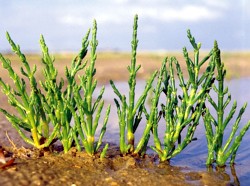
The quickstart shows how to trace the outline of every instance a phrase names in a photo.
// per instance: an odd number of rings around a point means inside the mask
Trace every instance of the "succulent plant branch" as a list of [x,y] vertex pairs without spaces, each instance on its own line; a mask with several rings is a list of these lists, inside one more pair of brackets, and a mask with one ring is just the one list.
[[[163,91],[166,97],[166,105],[162,105],[162,110],[166,123],[166,129],[163,142],[163,148],[157,132],[157,123],[154,123],[155,127],[153,129],[155,146],[150,147],[157,152],[161,161],[165,161],[169,160],[173,157],[178,154],[191,142],[196,139],[193,136],[200,119],[205,100],[210,89],[213,83],[214,63],[211,61],[208,65],[205,72],[199,77],[201,65],[202,67],[212,54],[210,52],[200,63],[199,58],[199,52],[201,45],[196,43],[194,38],[188,29],[188,37],[194,49],[194,62],[189,57],[186,48],[183,49],[183,51],[186,62],[188,73],[189,74],[187,82],[185,82],[181,68],[179,63],[173,56],[168,62],[168,68],[165,73],[164,86]],[[179,85],[182,93],[178,95],[176,86],[174,66],[175,66],[178,79],[179,79]],[[184,129],[186,129],[186,134],[183,140],[182,138]]]
[[[203,115],[204,122],[206,130],[206,135],[208,146],[208,156],[206,162],[207,166],[213,165],[214,160],[219,167],[225,166],[227,160],[231,157],[230,164],[234,164],[236,154],[243,137],[249,128],[250,126],[250,121],[242,128],[238,136],[236,136],[236,133],[239,128],[239,124],[241,120],[242,116],[245,111],[247,104],[245,103],[241,108],[234,123],[230,135],[226,140],[224,136],[226,128],[231,121],[236,111],[237,106],[237,102],[235,100],[227,116],[225,118],[225,110],[230,102],[232,97],[228,91],[228,87],[224,88],[224,82],[226,74],[226,71],[224,67],[224,63],[221,62],[220,50],[219,50],[217,42],[215,40],[212,58],[216,65],[216,69],[217,73],[216,80],[217,83],[213,85],[213,89],[217,96],[217,104],[209,94],[208,96],[208,101],[216,111],[216,115],[211,114],[210,109],[206,108]],[[223,142],[225,143],[223,147]]]
[[[49,146],[56,136],[56,133],[58,129],[57,125],[49,136],[48,132],[49,124],[47,120],[44,108],[41,106],[42,102],[41,98],[43,93],[38,89],[37,82],[35,78],[36,66],[34,66],[32,70],[27,61],[25,55],[21,52],[20,47],[13,42],[9,34],[7,32],[6,36],[11,46],[14,53],[18,56],[21,61],[23,65],[20,70],[22,75],[27,78],[30,86],[30,92],[28,92],[28,88],[26,86],[26,81],[17,74],[12,67],[11,63],[9,59],[5,59],[1,53],[0,57],[3,66],[9,73],[10,78],[13,80],[15,88],[13,88],[9,85],[4,83],[2,79],[0,79],[0,83],[3,93],[7,96],[9,104],[18,110],[19,116],[12,114],[5,110],[1,108],[0,111],[3,113],[16,129],[24,141],[38,148],[43,148]],[[21,129],[31,132],[31,138],[27,137]]]
[[59,129],[57,134],[64,148],[64,152],[68,152],[71,147],[74,140],[74,136],[73,134],[75,130],[75,126],[72,127],[70,124],[72,120],[72,115],[71,111],[66,103],[70,103],[75,109],[76,103],[73,94],[73,87],[77,86],[75,79],[77,72],[81,71],[86,66],[86,62],[82,64],[83,58],[87,55],[88,41],[89,31],[88,31],[82,42],[82,49],[72,62],[70,68],[65,67],[65,74],[67,81],[66,89],[64,86],[64,81],[62,78],[58,84],[57,79],[57,75],[58,73],[54,65],[54,59],[50,56],[48,48],[45,43],[43,36],[41,36],[40,42],[43,56],[42,61],[45,66],[43,73],[45,78],[44,82],[40,81],[40,83],[47,95],[42,96],[42,103],[44,106],[45,113],[49,116],[49,120],[53,126],[59,125]]
[[[19,116],[11,114],[4,109],[0,109],[25,141],[30,144],[40,149],[47,147],[58,138],[61,142],[64,148],[65,154],[72,147],[74,142],[80,151],[81,148],[78,137],[82,138],[83,144],[88,154],[92,155],[97,152],[101,145],[104,134],[106,130],[106,126],[110,110],[110,106],[108,106],[104,122],[99,139],[96,144],[94,138],[104,104],[101,99],[104,92],[104,87],[101,89],[100,94],[94,103],[92,96],[97,85],[97,81],[93,79],[96,72],[95,66],[96,56],[96,49],[97,45],[96,34],[97,28],[95,20],[92,31],[90,64],[85,71],[85,75],[79,77],[81,82],[78,86],[76,82],[76,74],[86,68],[87,62],[83,62],[84,57],[86,56],[89,44],[88,37],[89,39],[90,29],[87,33],[82,42],[82,48],[77,56],[73,60],[70,67],[65,67],[65,75],[67,82],[65,86],[62,78],[58,83],[58,72],[54,65],[55,59],[50,56],[48,48],[45,43],[43,36],[41,36],[40,41],[42,52],[42,61],[44,65],[43,74],[45,79],[39,82],[43,90],[38,87],[36,77],[35,79],[36,66],[32,69],[26,60],[25,55],[21,53],[20,47],[13,42],[7,32],[7,38],[13,50],[19,57],[24,67],[21,67],[21,74],[28,79],[30,86],[30,93],[26,87],[26,81],[17,74],[12,68],[10,60],[6,59],[0,53],[0,57],[3,66],[9,73],[9,75],[13,80],[15,88],[12,88],[0,79],[0,86],[8,98],[9,103],[18,110]],[[26,136],[22,129],[31,132],[31,138]],[[109,145],[106,145],[102,154],[104,157]],[[74,118],[75,125],[71,124]],[[81,91],[84,93],[83,98]],[[78,113],[82,114],[79,117]],[[50,128],[53,131],[50,133]]]
[[[102,143],[103,137],[106,131],[106,127],[110,111],[110,104],[107,108],[105,116],[99,138],[96,144],[95,140],[95,136],[102,110],[104,106],[104,102],[102,98],[105,89],[106,88],[102,87],[98,96],[94,102],[93,99],[93,94],[95,90],[97,85],[97,81],[94,77],[96,72],[95,65],[96,60],[97,56],[96,51],[98,43],[96,39],[97,31],[97,26],[96,21],[94,21],[92,31],[92,38],[90,42],[91,49],[90,54],[90,65],[86,68],[85,73],[81,76],[79,76],[80,82],[80,86],[73,86],[74,99],[76,106],[72,105],[72,102],[67,102],[67,104],[70,109],[74,119],[76,129],[76,133],[78,133],[86,152],[91,155],[94,155],[99,149]],[[104,149],[102,156],[105,156],[105,152],[107,151],[108,145]],[[78,148],[80,151],[80,147],[78,143]],[[78,108],[76,111],[75,107]],[[77,136],[77,134],[74,135]]]
[[162,94],[163,89],[162,84],[164,75],[166,71],[166,63],[167,59],[166,58],[162,64],[157,80],[157,84],[153,91],[154,93],[154,95],[151,101],[151,104],[150,113],[147,112],[145,106],[143,110],[141,110],[145,113],[147,121],[146,126],[145,128],[142,136],[138,143],[134,152],[134,154],[141,154],[141,155],[145,154],[146,144],[147,146],[150,135],[151,129],[153,132],[155,145],[158,146],[160,143],[157,130],[158,126],[159,118],[161,114],[160,113],[158,110],[158,105],[161,92]]
[[[146,99],[148,91],[149,91],[156,76],[157,72],[153,73],[151,77],[148,81],[142,94],[136,103],[135,98],[136,76],[141,66],[136,64],[137,47],[138,43],[137,35],[138,19],[137,14],[134,19],[133,34],[133,38],[131,43],[132,49],[132,54],[131,65],[127,68],[129,72],[129,78],[128,82],[129,88],[129,93],[128,102],[127,104],[126,96],[121,94],[111,79],[110,83],[115,93],[120,100],[120,104],[116,98],[115,101],[117,107],[117,111],[119,119],[120,135],[120,149],[122,154],[133,153],[134,151],[134,134],[141,120],[140,116],[142,112],[142,109]],[[126,133],[125,135],[127,129],[127,145],[126,142]]]

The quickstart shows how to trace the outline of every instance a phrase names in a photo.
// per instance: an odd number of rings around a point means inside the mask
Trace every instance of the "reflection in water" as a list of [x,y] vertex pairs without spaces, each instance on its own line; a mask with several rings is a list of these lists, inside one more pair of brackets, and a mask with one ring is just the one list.
[[[229,169],[228,171],[229,167],[228,166],[224,167],[217,167],[215,168],[211,166],[207,167],[207,171],[212,174],[214,174],[214,173],[218,176],[222,178],[220,179],[230,182],[230,185],[239,186],[240,184],[240,182],[238,178],[236,173],[235,166],[233,165],[231,166],[230,167],[230,171]],[[229,171],[229,173],[227,172]]]
[[[213,172],[220,175],[223,179],[233,181],[234,185],[240,185],[240,181],[242,185],[250,185],[250,171],[247,165],[250,165],[250,148],[248,144],[250,140],[249,130],[244,137],[241,145],[238,151],[236,158],[236,166],[231,167],[227,166],[223,169],[225,170],[220,170],[213,168],[208,169],[208,171]],[[205,164],[207,153],[207,145],[205,135],[204,127],[201,123],[197,128],[195,135],[199,140],[193,142],[180,154],[171,160],[171,165],[182,166],[186,166],[198,171],[202,171],[206,170]],[[116,111],[116,107],[113,100],[116,97],[110,85],[107,85],[105,90],[104,97],[106,104],[112,104],[111,112],[108,124],[107,132],[105,136],[105,140],[114,143],[119,144],[119,128],[117,115]],[[245,102],[250,102],[250,85],[249,87],[250,78],[244,78],[240,79],[235,79],[226,83],[232,96],[232,102],[237,99],[238,111]],[[116,85],[119,90],[127,96],[128,92],[128,87],[127,82],[116,82]],[[136,100],[141,95],[145,85],[145,81],[137,81],[136,92]],[[246,110],[239,127],[240,128],[245,125],[250,118],[250,109],[250,104]],[[141,122],[135,135],[136,143],[142,135],[145,125],[145,120]],[[159,136],[163,139],[165,128],[165,124],[163,120],[159,124]],[[231,129],[229,126],[224,136],[226,137],[231,133]],[[150,145],[154,144],[153,143],[152,137],[148,144]],[[164,103],[164,98],[160,98],[160,102]],[[149,149],[146,153],[153,153],[153,151]],[[238,175],[237,178],[236,171]],[[228,107],[230,108],[230,104]]]
[[234,180],[234,184],[238,186],[239,184],[240,186],[240,183],[236,173],[235,166],[234,165],[230,167],[231,169],[231,175],[232,175]]

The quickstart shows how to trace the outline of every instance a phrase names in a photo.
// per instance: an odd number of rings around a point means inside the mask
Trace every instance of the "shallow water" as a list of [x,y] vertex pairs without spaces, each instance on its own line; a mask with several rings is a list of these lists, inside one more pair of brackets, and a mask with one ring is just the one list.
[[[193,142],[181,153],[171,160],[171,165],[181,166],[185,166],[189,167],[194,170],[201,171],[207,170],[205,164],[207,153],[206,139],[205,134],[203,123],[201,122],[196,131],[195,136],[199,139]],[[235,173],[237,177],[236,179],[233,170],[230,169],[230,165],[226,167],[225,171],[222,172],[222,176],[225,176],[225,179],[229,179],[236,184],[238,182],[242,185],[250,185],[250,171],[249,167],[250,161],[250,148],[249,144],[250,140],[250,131],[248,131],[244,137],[236,157]],[[241,78],[228,81],[225,85],[229,87],[229,91],[232,95],[232,99],[231,103],[236,99],[238,107],[232,122],[234,122],[236,115],[241,107],[246,102],[250,102],[250,78]],[[105,137],[105,140],[111,142],[119,143],[119,131],[118,120],[116,112],[116,107],[113,100],[116,96],[113,91],[110,85],[107,85],[104,95],[105,102],[112,104],[111,113]],[[120,92],[128,96],[128,87],[127,82],[114,82]],[[248,106],[244,114],[240,123],[240,129],[245,125],[250,118],[250,106]],[[136,95],[137,99],[141,94],[143,90],[145,85],[145,81],[137,81],[136,91]],[[136,141],[141,137],[144,128],[145,122],[142,121],[140,126],[137,131],[135,135]],[[165,129],[163,119],[159,125],[159,135],[162,136]],[[224,135],[227,136],[231,132],[230,123]],[[152,138],[148,144],[151,145],[153,144]],[[147,153],[154,153],[150,148]],[[164,103],[164,99],[162,97],[160,102]],[[232,104],[231,104],[227,107],[230,108]],[[215,171],[214,169],[209,171]]]

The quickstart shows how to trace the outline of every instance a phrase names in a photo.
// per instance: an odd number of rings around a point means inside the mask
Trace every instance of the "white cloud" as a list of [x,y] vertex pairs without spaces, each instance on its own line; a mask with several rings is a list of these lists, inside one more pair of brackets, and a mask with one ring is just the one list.
[[208,20],[212,20],[220,17],[221,13],[210,9],[204,6],[195,6],[188,5],[181,8],[173,8],[175,7],[169,8],[146,8],[138,9],[138,14],[148,18],[166,22],[181,21],[194,22]]
[[242,0],[241,3],[242,11],[242,15],[244,18],[245,19],[250,20],[250,13],[249,9],[250,5],[250,1],[248,0]]
[[91,13],[88,11],[88,7],[82,7],[81,11],[69,11],[68,15],[64,11],[63,16],[59,16],[60,18],[60,22],[65,24],[72,25],[85,25],[87,20],[89,21],[93,19],[97,20],[98,24],[106,24],[110,23],[113,24],[126,23],[131,22],[132,17],[137,14],[141,17],[149,19],[158,21],[171,22],[176,21],[195,22],[207,20],[211,20],[216,19],[222,16],[222,11],[213,9],[208,6],[196,5],[185,5],[181,7],[165,6],[160,6],[156,5],[152,6],[140,4],[128,4],[125,6],[107,5],[106,8],[104,3],[103,6],[97,7]]
[[221,16],[220,12],[215,11],[208,8],[209,7],[201,6],[194,6],[188,5],[179,9],[169,9],[164,12],[162,16],[164,16],[161,18],[167,21],[182,21],[195,22],[205,20],[212,20]]
[[[244,31],[239,33],[248,35],[250,27],[248,23],[250,19],[250,11],[247,10],[250,5],[250,0],[174,0],[108,0],[104,1],[98,0],[87,1],[75,0],[71,1],[63,0],[57,0],[51,1],[47,0],[36,2],[26,0],[16,2],[13,0],[9,0],[4,6],[0,6],[0,19],[1,21],[0,34],[5,36],[5,30],[9,31],[18,38],[20,36],[23,40],[31,38],[24,34],[26,30],[30,30],[31,34],[35,36],[38,33],[46,33],[50,38],[69,37],[74,33],[74,37],[78,35],[81,36],[83,30],[91,27],[93,19],[96,19],[104,40],[106,36],[114,35],[114,42],[118,42],[118,36],[121,36],[120,41],[124,40],[131,29],[133,22],[133,18],[135,14],[139,15],[140,34],[151,33],[157,33],[153,36],[157,37],[167,23],[176,28],[191,27],[192,30],[196,28],[193,23],[202,25],[196,31],[202,30],[206,25],[210,25],[209,32],[213,32],[217,34],[216,38],[225,38],[226,43],[228,38],[225,37],[225,29],[228,30],[227,35],[240,29]],[[109,37],[106,43],[111,42]],[[63,47],[59,43],[58,48]],[[160,43],[155,43],[161,47]]]
[[65,24],[79,26],[85,26],[86,24],[85,20],[83,18],[72,15],[67,15],[65,16],[61,18],[60,17],[60,22]]
[[129,2],[129,0],[111,0],[115,3],[120,4],[124,4]]
[[227,9],[229,6],[230,1],[226,0],[205,0],[202,2],[206,5],[211,6],[215,8],[218,8]]
[[59,18],[59,22],[60,22],[67,25],[78,26],[86,26],[91,24],[92,20],[94,20],[95,19],[97,21],[98,25],[103,24],[107,24],[111,23],[113,24],[117,24],[121,23],[122,16],[115,16],[114,18],[114,15],[108,13],[104,13],[102,14],[95,14],[91,16],[82,16],[71,14],[65,15]]

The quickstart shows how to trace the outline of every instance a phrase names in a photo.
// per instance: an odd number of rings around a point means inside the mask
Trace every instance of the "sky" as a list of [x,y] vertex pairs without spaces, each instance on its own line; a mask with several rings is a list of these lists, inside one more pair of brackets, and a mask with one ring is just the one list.
[[131,51],[132,28],[134,15],[138,13],[139,19],[138,35],[139,43],[138,50],[143,51],[181,51],[184,46],[190,47],[186,34],[187,29],[190,29],[197,42],[201,42],[203,50],[209,50],[213,47],[214,39],[218,41],[221,50],[229,51],[250,50],[250,0],[87,0],[20,0],[16,1],[12,0],[0,0],[0,52],[10,52],[10,47],[5,36],[7,30],[14,41],[21,46],[22,50],[28,52],[40,52],[39,38],[42,33],[51,52],[77,52],[81,47],[81,42],[88,29],[92,27],[93,20],[95,19],[98,25],[97,38],[99,42],[98,49],[102,50]]

